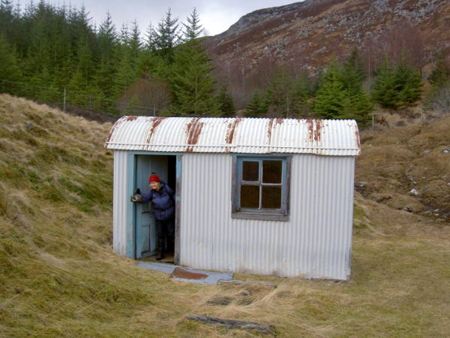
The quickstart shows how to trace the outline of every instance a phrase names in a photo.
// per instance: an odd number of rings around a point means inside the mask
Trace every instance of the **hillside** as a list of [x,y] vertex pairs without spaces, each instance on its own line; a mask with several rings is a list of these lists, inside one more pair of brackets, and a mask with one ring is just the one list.
[[[210,39],[208,43],[210,52],[216,59],[218,65],[223,65],[224,69],[238,65],[245,66],[245,74],[254,70],[262,63],[266,65],[267,61],[275,60],[281,63],[290,63],[302,68],[314,69],[326,65],[331,58],[347,53],[354,47],[363,49],[372,47],[371,53],[389,51],[393,48],[409,50],[419,46],[423,65],[430,61],[437,50],[450,48],[450,23],[448,19],[450,12],[450,3],[445,0],[398,0],[394,1],[382,0],[373,1],[363,0],[307,0],[302,2],[284,6],[258,10],[244,16],[225,32]],[[381,45],[377,46],[370,45],[378,41]]]
[[[374,192],[383,192],[387,181],[402,197],[408,189],[398,189],[411,162],[420,173],[425,162],[437,167],[444,155],[442,145],[449,140],[440,134],[448,123],[448,119],[435,120],[425,125],[414,125],[362,135],[363,153],[357,165],[358,181],[366,182],[362,194],[356,192],[351,281],[347,282],[317,281],[244,275],[236,275],[240,279],[272,281],[278,285],[275,289],[255,285],[227,286],[201,286],[168,280],[167,275],[137,268],[135,262],[115,255],[111,248],[112,154],[102,147],[112,124],[98,124],[23,99],[0,94],[0,337],[259,337],[259,333],[234,330],[230,331],[184,320],[191,313],[275,324],[277,337],[446,337],[450,331],[450,295],[448,291],[450,287],[450,226],[433,218],[408,212],[375,200]],[[404,162],[394,164],[400,167],[388,175],[387,171],[393,158]],[[417,174],[418,191],[432,190],[432,184],[422,186]],[[401,158],[410,143],[413,150]]]
[[228,83],[235,99],[250,87],[251,89],[264,87],[271,78],[278,66],[282,64],[295,74],[305,71],[315,75],[334,58],[341,60],[355,48],[360,49],[367,74],[371,75],[386,57],[394,61],[406,55],[411,63],[422,69],[428,75],[439,51],[450,49],[450,2],[443,0],[307,0],[284,6],[258,10],[244,16],[224,33],[207,39],[206,44],[214,62],[218,78]]
[[[412,119],[407,127],[401,127],[406,124],[403,114],[386,114],[383,118],[385,125],[389,125],[390,119],[390,127],[381,132],[364,131],[361,135],[362,147],[362,155],[357,159],[356,188],[363,196],[396,209],[429,216],[435,218],[437,222],[450,222],[450,116],[446,116],[428,123],[419,119]],[[398,123],[400,127],[394,127]]]

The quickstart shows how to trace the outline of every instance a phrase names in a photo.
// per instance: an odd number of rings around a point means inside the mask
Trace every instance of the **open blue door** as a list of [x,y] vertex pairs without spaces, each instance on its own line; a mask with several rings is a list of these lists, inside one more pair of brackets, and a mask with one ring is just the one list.
[[[155,221],[152,212],[151,203],[143,204],[135,203],[135,227],[136,259],[144,257],[151,256],[156,254],[156,236]],[[168,156],[135,155],[135,160],[136,178],[134,191],[138,188],[141,190],[141,194],[149,190],[148,178],[153,171],[164,181],[167,182],[168,176]]]

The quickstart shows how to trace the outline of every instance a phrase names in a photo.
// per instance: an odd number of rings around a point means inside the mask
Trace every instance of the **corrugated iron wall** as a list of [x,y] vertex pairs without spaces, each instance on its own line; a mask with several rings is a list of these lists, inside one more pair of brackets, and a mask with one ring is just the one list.
[[228,154],[184,154],[183,158],[180,242],[180,264],[198,268],[294,277],[347,279],[350,273],[350,264],[353,206],[354,157],[343,157],[304,155],[294,155],[292,160],[291,181],[290,220],[285,222],[231,219],[232,156]]
[[134,248],[127,248],[127,219],[128,215],[127,208],[128,201],[126,197],[127,196],[128,182],[128,165],[127,160],[129,151],[114,151],[114,178],[113,201],[113,247],[114,251],[123,256],[128,256],[130,250]]

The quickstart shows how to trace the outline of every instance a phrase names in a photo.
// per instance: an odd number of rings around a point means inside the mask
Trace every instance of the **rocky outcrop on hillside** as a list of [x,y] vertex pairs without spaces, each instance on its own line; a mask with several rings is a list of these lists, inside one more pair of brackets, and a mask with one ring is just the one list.
[[215,59],[217,71],[232,84],[265,71],[275,64],[284,64],[295,68],[308,70],[313,73],[327,64],[330,59],[344,57],[352,48],[359,47],[365,54],[365,60],[369,67],[376,67],[376,61],[386,56],[399,56],[401,50],[406,50],[412,60],[422,68],[428,66],[438,50],[450,48],[450,2],[446,0],[306,0],[306,1],[285,6],[259,10],[244,16],[227,31],[219,35],[207,39],[206,43],[211,56]]
[[229,38],[232,36],[236,36],[249,29],[253,29],[257,26],[264,23],[264,22],[289,13],[303,7],[310,5],[310,2],[302,2],[300,3],[296,3],[289,5],[277,7],[258,10],[250,13],[242,17],[225,32],[217,36],[218,39],[224,39]]

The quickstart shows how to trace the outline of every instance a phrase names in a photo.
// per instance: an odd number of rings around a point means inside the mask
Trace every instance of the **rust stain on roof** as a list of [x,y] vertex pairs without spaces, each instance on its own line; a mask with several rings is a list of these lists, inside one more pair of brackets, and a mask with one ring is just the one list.
[[274,117],[272,120],[271,118],[268,124],[267,130],[267,134],[269,143],[270,144],[271,137],[272,133],[272,129],[274,122],[275,124],[276,119]]
[[200,118],[194,118],[187,126],[187,134],[188,138],[187,143],[190,144],[197,144],[199,136],[200,136],[204,123],[199,122]]
[[[192,145],[198,144],[198,140],[202,130],[204,123],[199,122],[200,118],[193,118],[190,123],[187,124],[187,144]],[[191,152],[193,151],[193,147],[187,147],[186,152]]]
[[314,132],[314,139],[315,141],[319,141],[321,140],[322,128],[322,121],[320,120],[316,120],[316,128]]
[[313,141],[320,142],[321,140],[322,135],[323,131],[323,121],[321,120],[317,120],[309,119],[305,122],[307,123],[309,141]]
[[309,138],[309,139],[311,142],[314,138],[314,121],[312,119],[308,119],[306,122],[308,126]]
[[150,143],[152,137],[156,129],[162,122],[166,117],[151,117],[152,125],[150,129],[148,138],[147,139],[147,143]]
[[127,118],[126,116],[126,121],[133,121],[137,119],[139,117],[135,116],[128,116]]
[[241,121],[241,118],[236,118],[232,121],[234,122],[229,123],[227,128],[226,141],[227,144],[231,144],[233,141],[234,136],[236,127],[238,126]]
[[358,129],[356,129],[355,132],[356,143],[359,150],[361,148],[360,137],[360,135]]
[[112,127],[109,133],[106,141],[104,146],[106,147],[107,145],[110,141],[115,131],[124,121],[124,119],[122,118],[118,120],[117,120]]
[[272,134],[272,130],[279,124],[280,125],[284,123],[284,119],[282,118],[273,118],[269,121],[267,129],[268,143],[270,144]]

